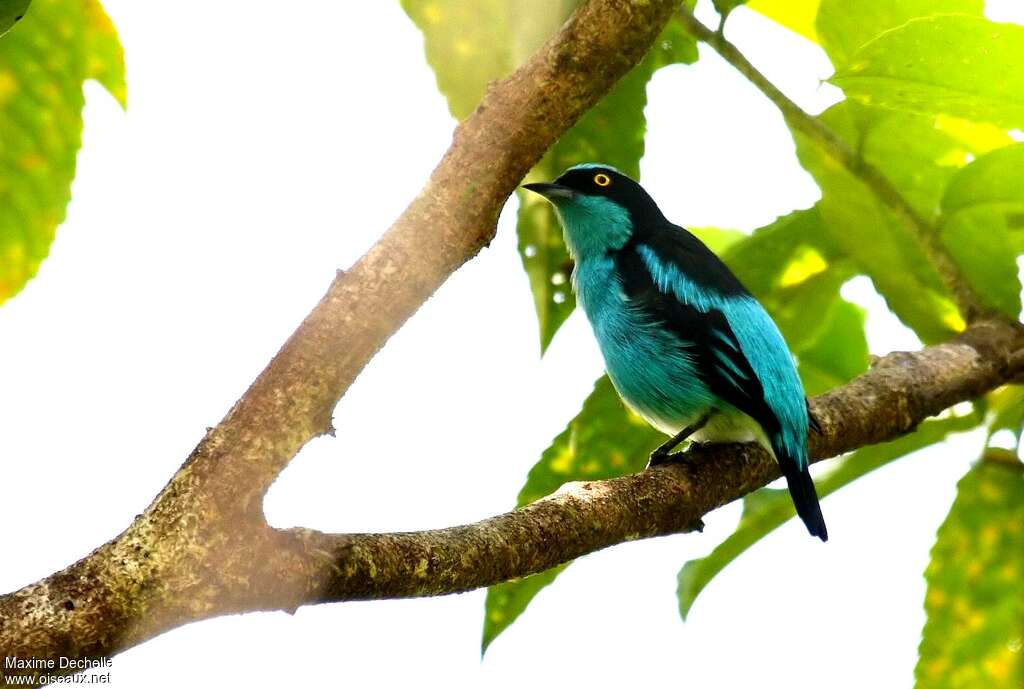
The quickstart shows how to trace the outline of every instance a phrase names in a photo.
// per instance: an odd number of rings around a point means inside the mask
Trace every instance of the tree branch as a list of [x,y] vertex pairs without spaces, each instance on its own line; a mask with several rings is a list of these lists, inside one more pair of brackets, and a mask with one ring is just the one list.
[[828,155],[862,181],[911,231],[937,270],[944,285],[954,297],[962,315],[967,322],[994,315],[981,301],[944,245],[938,228],[919,213],[880,170],[866,161],[818,118],[807,113],[778,89],[720,32],[715,32],[698,20],[685,4],[679,9],[683,24],[694,37],[710,46],[766,96],[780,111],[790,127],[812,140]]
[[289,541],[265,525],[262,504],[267,488],[308,440],[331,431],[333,407],[368,361],[450,274],[487,244],[494,234],[499,211],[518,182],[560,136],[640,60],[678,6],[678,0],[592,0],[584,4],[549,41],[510,77],[491,86],[475,112],[456,128],[452,144],[423,189],[397,221],[349,271],[339,274],[319,303],[218,426],[211,429],[153,503],[124,533],[61,573],[0,599],[0,651],[7,655],[42,658],[109,655],[186,621],[262,606],[251,592],[276,587],[271,578],[279,573],[251,560],[253,552],[281,551],[274,564],[287,557]]
[[[305,530],[281,531],[305,564],[293,583],[307,598],[281,602],[283,610],[299,604],[366,599],[437,595],[469,590],[536,573],[593,551],[626,541],[693,530],[705,514],[779,478],[778,464],[756,444],[699,446],[689,452],[686,461],[610,480],[570,484],[555,494],[519,509],[467,526],[411,533],[334,535]],[[809,437],[813,462],[904,435],[926,419],[961,401],[972,400],[1013,377],[1024,342],[1024,329],[1001,321],[979,321],[954,340],[913,353],[895,352],[879,360],[870,371],[847,385],[812,399],[812,411],[822,424],[822,433]]]
[[[559,492],[523,508],[470,525],[422,532],[375,534],[327,534],[304,529],[277,530],[263,524],[230,522],[225,530],[196,529],[199,515],[180,514],[176,532],[160,534],[173,542],[159,541],[152,507],[127,532],[64,571],[0,599],[0,646],[5,654],[23,657],[95,657],[115,653],[175,626],[220,615],[259,610],[293,610],[302,605],[336,601],[434,595],[464,591],[531,574],[616,543],[691,530],[706,513],[760,487],[779,476],[778,466],[757,444],[698,446],[686,461],[611,480],[567,485]],[[844,386],[811,400],[823,433],[810,436],[814,461],[905,434],[926,418],[960,401],[971,400],[1023,372],[1024,329],[1004,321],[980,321],[952,341],[913,353],[895,352],[879,360],[871,371]]]

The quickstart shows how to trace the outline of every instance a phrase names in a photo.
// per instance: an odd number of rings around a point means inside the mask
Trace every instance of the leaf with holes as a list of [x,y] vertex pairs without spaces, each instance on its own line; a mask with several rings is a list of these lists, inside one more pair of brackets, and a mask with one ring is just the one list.
[[65,216],[82,136],[83,80],[97,79],[123,104],[125,100],[125,76],[122,50],[111,22],[96,0],[36,0],[19,24],[0,40],[0,302],[14,295],[37,273]]
[[927,616],[915,671],[917,689],[966,689],[976,687],[1016,689],[1024,685],[1024,514],[1024,464],[1007,451],[988,449],[986,456],[958,482],[956,498],[938,533],[925,574],[927,585],[925,608]]

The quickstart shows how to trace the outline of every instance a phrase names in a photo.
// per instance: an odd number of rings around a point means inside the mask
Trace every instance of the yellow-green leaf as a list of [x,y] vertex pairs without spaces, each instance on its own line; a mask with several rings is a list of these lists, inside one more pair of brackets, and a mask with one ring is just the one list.
[[836,72],[831,81],[843,89],[849,97],[870,104],[933,115],[942,113],[979,121],[991,122],[1007,128],[1024,128],[1024,71],[1020,67],[1024,62],[1024,26],[992,22],[983,18],[964,15],[939,15],[910,21],[881,35],[856,50],[847,63]]
[[97,0],[36,0],[23,20],[0,41],[0,303],[18,292],[36,273],[42,260],[47,256],[57,228],[65,217],[82,133],[83,81],[92,78],[100,80],[120,102],[124,103],[125,91],[123,56],[115,31]]
[[916,689],[1018,689],[1024,685],[1024,465],[1005,451],[990,448],[987,455],[959,481],[956,498],[938,534],[925,575],[928,585],[924,606],[927,614],[916,671]]
[[[797,152],[802,163],[815,178],[822,190],[822,199],[819,203],[824,231],[840,252],[856,262],[860,270],[869,276],[892,310],[927,343],[945,340],[963,326],[948,292],[943,286],[936,270],[909,228],[884,205],[871,190],[815,143],[796,133]],[[936,215],[943,191],[956,170],[968,160],[968,153],[959,142],[935,128],[931,118],[867,107],[845,101],[824,112],[821,119],[868,162],[878,167],[925,217]]]
[[0,0],[0,37],[5,34],[19,21],[23,18],[32,0]]
[[861,307],[841,299],[836,299],[825,317],[816,339],[797,352],[798,368],[807,396],[813,396],[844,384],[867,370],[869,363],[869,352],[865,332],[866,313]]
[[935,128],[961,144],[972,156],[979,156],[999,148],[1013,144],[1014,140],[1006,130],[990,123],[984,122],[976,122],[962,118],[939,114],[935,119]]
[[996,149],[980,157],[963,168],[951,179],[942,201],[942,212],[947,217],[962,212],[971,212],[985,206],[1006,213],[1024,213],[1024,181],[1021,177],[1024,166],[1024,142]]
[[816,28],[822,44],[834,65],[838,68],[846,64],[855,51],[884,32],[900,26],[913,19],[941,14],[960,13],[982,16],[983,0],[859,0],[852,2],[845,0],[822,0],[816,19]]
[[481,654],[485,653],[490,644],[521,615],[539,592],[551,583],[571,562],[530,576],[514,579],[489,587],[486,595],[484,620],[481,645]]
[[1024,385],[1005,385],[990,393],[986,396],[986,400],[993,415],[993,419],[989,426],[989,438],[996,432],[1002,430],[1009,430],[1016,436],[1018,445],[1020,442],[1021,434],[1024,429]]
[[747,6],[755,10],[783,26],[815,43],[820,42],[815,25],[815,21],[821,0],[749,0]]
[[1021,306],[1017,261],[1019,238],[1014,236],[1024,234],[1024,228],[1010,229],[1015,218],[1024,218],[1024,183],[1020,177],[1024,166],[1024,144],[1014,144],[987,153],[960,170],[952,178],[942,200],[943,225],[942,236],[951,253],[979,294],[988,304],[1015,318],[1020,314]]
[[[744,285],[758,298],[763,298],[773,290],[798,282],[825,267],[836,253],[837,249],[825,230],[819,207],[815,206],[809,209],[795,211],[763,227],[757,229],[745,239],[730,246],[721,255],[723,260],[736,274]],[[793,273],[794,265],[799,268]]]
[[447,98],[450,111],[457,119],[463,119],[472,112],[485,92],[487,84],[510,73],[560,27],[578,3],[578,0],[527,0],[511,3],[500,0],[402,0],[402,7],[423,33],[427,59],[434,72],[440,92]]

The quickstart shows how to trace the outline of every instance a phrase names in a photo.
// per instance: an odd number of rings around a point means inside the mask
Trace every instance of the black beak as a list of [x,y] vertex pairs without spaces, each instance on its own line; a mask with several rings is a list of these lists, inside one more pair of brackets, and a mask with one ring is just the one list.
[[576,196],[577,192],[569,187],[550,183],[529,183],[521,186],[525,189],[541,195],[550,200],[558,198],[572,198]]

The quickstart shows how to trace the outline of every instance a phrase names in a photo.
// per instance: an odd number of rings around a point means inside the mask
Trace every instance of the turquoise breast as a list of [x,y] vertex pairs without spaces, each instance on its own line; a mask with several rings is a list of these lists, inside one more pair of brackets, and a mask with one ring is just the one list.
[[663,328],[646,320],[644,316],[631,308],[624,297],[612,257],[605,256],[588,260],[577,265],[573,278],[578,301],[590,321],[603,356],[610,379],[625,402],[652,425],[668,434],[674,434],[710,409],[715,402],[715,397],[697,375],[684,343]]

